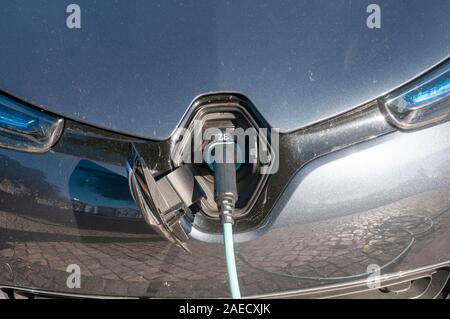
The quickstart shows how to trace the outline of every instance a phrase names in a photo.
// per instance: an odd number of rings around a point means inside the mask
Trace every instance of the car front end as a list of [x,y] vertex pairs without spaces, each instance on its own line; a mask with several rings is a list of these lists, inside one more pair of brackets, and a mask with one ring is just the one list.
[[[346,1],[293,3],[175,2],[160,3],[119,1],[114,4],[79,2],[83,19],[82,28],[74,30],[58,24],[68,13],[48,1],[6,3],[0,14],[0,35],[3,40],[0,57],[0,297],[179,298],[229,298],[228,255],[223,255],[223,223],[232,223],[237,277],[242,297],[269,298],[448,298],[450,290],[450,49],[450,3],[435,1],[425,8],[420,1],[384,2],[381,29],[368,29],[366,7],[371,3]],[[225,219],[217,198],[219,165],[208,160],[213,152],[209,140],[194,140],[212,128],[218,129],[221,144],[231,143],[237,158],[231,220]],[[242,142],[227,142],[229,131],[246,131]]]

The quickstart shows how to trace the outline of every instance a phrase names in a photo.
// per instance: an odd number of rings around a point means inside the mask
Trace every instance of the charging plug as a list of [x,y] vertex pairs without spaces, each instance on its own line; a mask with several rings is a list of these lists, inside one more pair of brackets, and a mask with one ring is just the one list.
[[233,223],[231,212],[234,210],[234,206],[238,198],[236,180],[235,151],[234,142],[223,142],[221,143],[215,143],[214,172],[214,198],[219,207],[223,223],[226,222]]

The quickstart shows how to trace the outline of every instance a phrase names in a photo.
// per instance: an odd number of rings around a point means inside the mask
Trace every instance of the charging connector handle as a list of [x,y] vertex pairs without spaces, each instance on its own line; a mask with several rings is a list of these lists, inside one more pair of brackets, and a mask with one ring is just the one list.
[[216,149],[214,161],[214,198],[216,202],[220,206],[223,200],[227,199],[234,204],[237,200],[236,170],[235,161],[235,149],[234,142],[225,142],[222,144],[216,144]]

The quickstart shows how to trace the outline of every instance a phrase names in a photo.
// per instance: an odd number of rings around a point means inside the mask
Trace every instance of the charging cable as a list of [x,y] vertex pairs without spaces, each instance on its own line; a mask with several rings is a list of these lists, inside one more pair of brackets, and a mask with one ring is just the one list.
[[214,168],[214,198],[219,208],[223,232],[224,249],[226,261],[227,273],[231,297],[235,299],[240,299],[241,297],[235,259],[233,236],[233,232],[232,228],[234,223],[233,212],[235,204],[237,200],[236,169],[235,160],[235,147],[234,142],[224,142],[220,143],[214,143],[215,151],[215,156],[213,164]]

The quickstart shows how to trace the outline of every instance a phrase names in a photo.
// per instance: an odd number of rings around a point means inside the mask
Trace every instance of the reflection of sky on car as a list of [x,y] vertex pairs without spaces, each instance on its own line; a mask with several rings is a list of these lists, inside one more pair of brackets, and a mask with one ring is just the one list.
[[[51,152],[44,154],[28,154],[17,152],[14,157],[19,160],[21,165],[31,169],[36,170],[42,173],[47,181],[55,185],[59,192],[61,197],[70,197],[73,201],[76,197],[78,201],[92,205],[120,207],[136,209],[135,205],[128,188],[125,168],[112,165],[97,164],[93,162],[85,160],[80,161],[74,157],[63,154],[59,154]],[[8,157],[5,150],[0,149],[0,156],[4,154]],[[25,185],[28,181],[23,181]]]
[[[295,176],[287,188],[293,192],[288,203],[283,207],[283,211],[276,221],[277,225],[316,221],[326,217],[346,215],[366,210],[374,205],[384,204],[439,187],[448,188],[450,181],[442,177],[450,172],[448,156],[449,149],[447,132],[450,122],[436,127],[418,132],[406,133],[397,132],[365,143],[367,148],[363,151],[359,148],[351,148],[328,156],[334,160],[328,162],[324,160],[318,159],[309,164]],[[288,214],[289,211],[294,212],[302,212],[299,214]],[[280,205],[284,202],[281,198]]]
[[109,206],[114,202],[113,206],[127,207],[132,208],[136,207],[129,190],[128,186],[128,182],[126,178],[116,173],[93,162],[86,160],[81,160],[75,168],[69,179],[69,192],[72,200],[74,200],[93,205],[104,206]]

